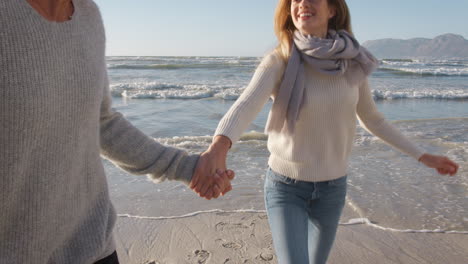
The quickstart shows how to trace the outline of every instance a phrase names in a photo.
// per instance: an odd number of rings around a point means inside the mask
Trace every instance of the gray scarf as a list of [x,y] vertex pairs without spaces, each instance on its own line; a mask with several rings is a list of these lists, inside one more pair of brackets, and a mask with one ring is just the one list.
[[304,63],[308,64],[320,72],[330,75],[343,75],[351,85],[355,85],[361,82],[377,68],[378,64],[378,60],[366,49],[360,46],[356,39],[346,31],[342,30],[338,31],[330,30],[328,33],[327,38],[323,39],[309,36],[305,36],[298,31],[294,32],[294,39],[290,55],[278,93],[276,94],[266,127],[266,133],[273,131],[293,134],[296,121],[303,103],[305,91],[304,74]]

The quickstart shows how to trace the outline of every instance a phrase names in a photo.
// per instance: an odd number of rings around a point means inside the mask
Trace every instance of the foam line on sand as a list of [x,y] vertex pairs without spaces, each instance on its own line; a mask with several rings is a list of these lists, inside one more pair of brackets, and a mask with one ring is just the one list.
[[[394,228],[381,226],[374,223],[367,218],[362,217],[360,218],[354,218],[350,219],[346,222],[340,222],[340,225],[346,226],[353,225],[367,225],[374,228],[382,230],[387,231],[402,233],[433,233],[456,234],[468,234],[468,231],[445,230],[441,229],[433,229],[435,230],[425,229],[418,230],[416,229],[396,229]],[[243,210],[230,210],[212,209],[214,210],[198,211],[187,214],[178,216],[143,216],[127,214],[118,214],[119,217],[126,218],[142,219],[151,220],[162,220],[179,219],[191,217],[203,214],[216,213],[266,213],[266,210],[241,209]]]

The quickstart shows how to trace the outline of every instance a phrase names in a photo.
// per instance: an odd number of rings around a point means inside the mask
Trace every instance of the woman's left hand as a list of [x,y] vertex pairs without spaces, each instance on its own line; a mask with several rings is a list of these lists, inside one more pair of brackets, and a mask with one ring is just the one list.
[[439,174],[445,175],[449,174],[451,176],[455,175],[458,171],[459,165],[448,158],[444,156],[441,156],[433,155],[425,153],[419,159],[419,161],[426,165],[427,167],[436,169],[437,170]]

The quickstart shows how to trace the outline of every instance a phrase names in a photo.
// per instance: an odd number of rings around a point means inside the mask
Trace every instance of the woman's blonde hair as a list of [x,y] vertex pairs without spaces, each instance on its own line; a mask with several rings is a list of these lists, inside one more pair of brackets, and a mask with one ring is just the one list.
[[[289,56],[293,37],[293,33],[296,29],[293,23],[290,10],[291,10],[291,0],[279,0],[275,13],[274,20],[274,30],[279,42],[276,51],[286,60]],[[330,19],[328,25],[328,29],[341,30],[343,29],[352,34],[350,12],[345,0],[327,0],[329,7],[335,8],[335,16]]]

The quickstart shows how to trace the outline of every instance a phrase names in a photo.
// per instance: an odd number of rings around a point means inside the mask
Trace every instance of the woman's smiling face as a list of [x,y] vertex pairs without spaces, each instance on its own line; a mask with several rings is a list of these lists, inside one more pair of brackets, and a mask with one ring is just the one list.
[[297,29],[303,34],[307,35],[311,35],[322,38],[326,37],[328,29],[328,23],[329,19],[335,15],[335,9],[329,6],[327,0],[291,0],[291,16],[294,24]]

